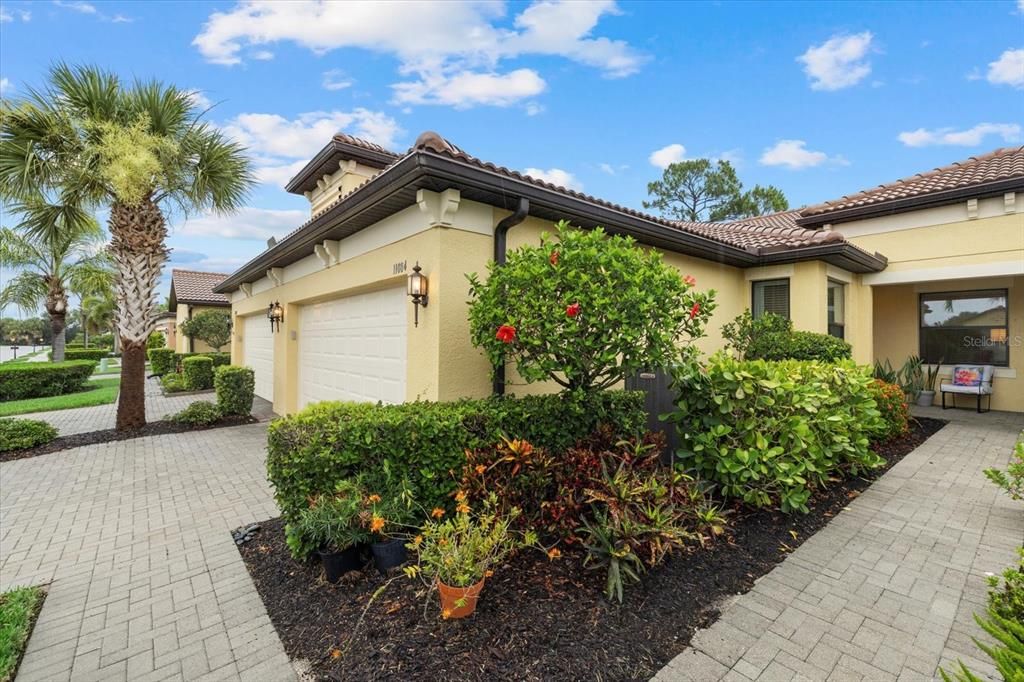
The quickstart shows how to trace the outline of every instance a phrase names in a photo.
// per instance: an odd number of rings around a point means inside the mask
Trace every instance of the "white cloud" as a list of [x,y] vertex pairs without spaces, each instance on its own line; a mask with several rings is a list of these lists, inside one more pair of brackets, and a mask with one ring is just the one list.
[[196,89],[189,92],[189,96],[195,106],[201,110],[206,110],[215,105],[205,94],[201,89]]
[[980,123],[971,128],[958,131],[951,128],[928,129],[922,128],[913,131],[901,132],[898,136],[899,141],[910,147],[919,147],[939,145],[952,146],[980,146],[988,136],[1000,137],[1005,142],[1018,142],[1021,138],[1022,127],[1017,124]]
[[551,168],[546,170],[537,168],[527,168],[522,172],[532,177],[562,187],[579,191],[583,190],[583,184],[571,173],[562,169],[556,168]]
[[249,148],[256,165],[255,172],[260,182],[283,185],[338,132],[342,131],[392,149],[398,148],[397,139],[402,130],[396,121],[384,113],[359,108],[350,112],[336,111],[307,112],[292,120],[276,114],[262,113],[243,113],[221,126],[224,133]]
[[871,65],[865,58],[872,46],[873,34],[868,31],[853,35],[836,35],[820,45],[810,47],[796,59],[804,64],[804,71],[811,80],[811,88],[815,90],[834,91],[855,85],[871,73]]
[[682,144],[674,143],[666,146],[651,153],[648,158],[649,162],[656,167],[666,169],[670,164],[682,161],[685,157],[685,148]]
[[253,52],[251,56],[253,59],[261,61],[268,61],[274,59],[274,53],[269,50],[258,50]]
[[9,79],[5,77],[0,78],[0,96],[5,94],[14,89],[14,87]]
[[[320,55],[341,48],[358,48],[394,56],[399,62],[399,74],[410,79],[394,84],[398,102],[444,104],[453,106],[508,105],[511,100],[531,97],[543,90],[543,79],[535,71],[523,69],[503,73],[498,64],[503,60],[529,55],[559,56],[600,70],[607,77],[624,77],[636,72],[647,59],[625,42],[591,35],[602,17],[619,13],[614,1],[572,2],[568,0],[539,0],[515,16],[512,29],[496,25],[504,17],[505,4],[482,0],[453,3],[440,0],[426,0],[403,4],[400,12],[392,4],[361,0],[342,3],[313,0],[298,0],[286,3],[240,2],[231,10],[212,13],[193,43],[208,62],[226,65],[241,63],[246,49],[291,41]],[[515,88],[506,95],[496,94],[493,86],[504,84]],[[436,85],[444,88],[439,93],[432,90]]]
[[842,156],[830,157],[825,153],[820,151],[814,151],[806,149],[806,142],[802,140],[779,140],[775,145],[764,150],[759,160],[760,164],[768,166],[780,166],[794,170],[818,166],[828,162],[841,165],[848,165],[847,161]]
[[1024,14],[1024,0],[1017,0],[1017,9],[1018,13],[1023,14]]
[[111,21],[114,23],[133,23],[134,19],[121,14],[116,14],[111,17]]
[[1005,50],[998,59],[990,63],[986,79],[993,84],[1003,84],[1018,88],[1024,88],[1024,48],[1020,49]]
[[20,19],[23,22],[28,22],[31,18],[31,12],[26,10],[16,9],[9,9],[6,7],[0,6],[0,23],[7,23],[14,22],[16,18]]
[[599,169],[603,172],[609,175],[616,175],[616,169],[610,164],[604,163],[599,164]]
[[77,12],[85,14],[97,14],[98,12],[97,8],[93,5],[87,2],[71,0],[54,0],[54,5]]
[[509,106],[523,99],[538,95],[546,89],[546,83],[534,70],[523,68],[504,74],[471,72],[465,71],[449,75],[438,73],[423,73],[418,81],[393,84],[396,102],[402,104],[423,104],[446,105],[461,109],[480,105]]
[[307,220],[308,216],[307,212],[302,210],[285,210],[245,207],[231,215],[221,215],[210,213],[188,219],[175,229],[174,234],[178,236],[251,240],[265,240],[271,237],[280,238],[287,234]]
[[353,80],[347,77],[342,69],[331,69],[323,73],[322,87],[327,90],[335,91],[344,89],[353,86]]

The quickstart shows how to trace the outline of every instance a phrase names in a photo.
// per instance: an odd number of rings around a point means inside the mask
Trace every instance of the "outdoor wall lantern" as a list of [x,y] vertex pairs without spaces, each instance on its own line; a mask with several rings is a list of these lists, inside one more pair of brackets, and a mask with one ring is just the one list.
[[276,301],[268,305],[267,316],[270,322],[272,332],[280,330],[280,324],[284,318],[284,308]]
[[419,306],[426,307],[428,302],[428,278],[421,273],[421,268],[417,262],[408,277],[408,293],[414,306],[414,326],[418,327],[418,310]]

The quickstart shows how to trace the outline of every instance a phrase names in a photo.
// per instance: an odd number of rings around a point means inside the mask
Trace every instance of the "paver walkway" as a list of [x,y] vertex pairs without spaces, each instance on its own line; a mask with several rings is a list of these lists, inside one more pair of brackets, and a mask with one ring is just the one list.
[[[117,401],[104,405],[34,413],[19,416],[46,421],[56,428],[61,436],[114,428],[116,423]],[[158,379],[153,378],[146,381],[146,412],[148,421],[160,420],[167,415],[177,413],[193,402],[200,400],[215,401],[215,395],[213,391],[195,394],[163,396]],[[268,418],[272,413],[272,407],[269,402],[256,396],[254,400],[253,414],[260,419]]]
[[0,588],[52,582],[16,682],[75,680],[250,680],[264,682],[295,679],[294,672],[229,533],[232,528],[278,515],[265,474],[265,424],[144,438],[90,446],[34,458],[0,463]]
[[1024,508],[998,491],[981,473],[984,468],[1007,465],[1016,436],[1024,426],[1024,416],[992,413],[983,416],[965,411],[940,413],[936,410],[927,414],[954,420],[907,456],[745,594],[722,606],[722,617],[709,628],[695,634],[689,647],[656,676],[658,681],[839,680],[937,680],[939,664],[950,671],[958,657],[979,674],[996,679],[995,670],[970,639],[984,635],[971,616],[984,611],[987,601],[986,572],[999,573],[1016,563],[1016,550],[1024,541]]

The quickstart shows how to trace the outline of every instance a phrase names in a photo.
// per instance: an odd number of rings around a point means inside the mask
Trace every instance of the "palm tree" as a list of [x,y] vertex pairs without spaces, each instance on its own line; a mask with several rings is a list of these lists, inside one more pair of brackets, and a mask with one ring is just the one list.
[[[12,304],[33,315],[43,306],[49,316],[53,334],[53,361],[59,362],[64,360],[66,319],[69,312],[68,291],[92,293],[110,287],[115,274],[102,250],[104,240],[102,230],[94,220],[73,226],[59,219],[56,229],[46,230],[31,221],[42,212],[35,207],[16,206],[13,211],[29,217],[21,225],[21,231],[0,227],[0,260],[22,270],[0,291],[0,308]],[[30,229],[34,223],[38,229]]]
[[88,296],[83,297],[81,301],[81,315],[83,331],[87,339],[90,332],[94,334],[103,333],[113,328],[116,322],[116,303],[112,289],[107,289]]
[[117,331],[122,349],[122,374],[117,416],[117,429],[135,429],[145,424],[145,343],[155,324],[154,305],[160,274],[169,252],[165,244],[167,229],[165,209],[187,213],[211,210],[228,213],[240,207],[253,183],[252,168],[243,148],[206,123],[201,123],[192,92],[154,81],[125,84],[113,74],[94,67],[72,67],[60,63],[51,69],[46,89],[30,91],[27,98],[6,101],[0,126],[0,198],[58,194],[74,205],[109,208],[110,253],[116,265]]

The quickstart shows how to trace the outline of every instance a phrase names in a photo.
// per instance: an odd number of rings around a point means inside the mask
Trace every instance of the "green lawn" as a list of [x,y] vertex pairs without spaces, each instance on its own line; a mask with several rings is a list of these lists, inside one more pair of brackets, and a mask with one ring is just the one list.
[[88,389],[79,392],[58,396],[35,398],[11,401],[0,403],[0,417],[63,409],[109,404],[115,401],[118,393],[120,378],[115,377],[91,380],[87,383]]
[[0,594],[0,682],[8,682],[12,680],[44,597],[42,587],[22,587]]

